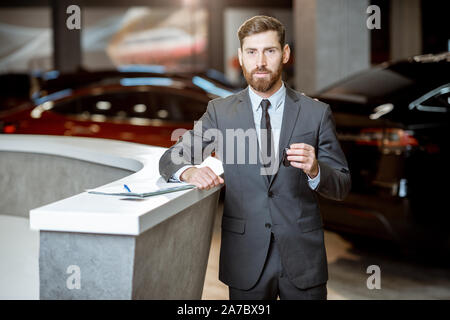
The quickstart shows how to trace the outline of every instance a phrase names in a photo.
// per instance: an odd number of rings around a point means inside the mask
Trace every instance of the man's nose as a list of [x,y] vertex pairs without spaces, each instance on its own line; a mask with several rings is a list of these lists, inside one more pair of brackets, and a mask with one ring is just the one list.
[[266,58],[264,54],[265,53],[259,53],[258,55],[257,62],[257,66],[259,67],[266,66]]

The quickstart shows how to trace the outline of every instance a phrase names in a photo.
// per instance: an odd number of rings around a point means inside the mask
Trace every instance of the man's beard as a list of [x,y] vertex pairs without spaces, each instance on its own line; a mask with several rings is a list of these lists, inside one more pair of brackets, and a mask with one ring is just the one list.
[[[272,88],[281,76],[283,65],[284,64],[280,63],[277,70],[274,72],[264,67],[255,69],[250,72],[248,72],[245,66],[242,66],[243,74],[248,84],[255,90],[259,92],[266,92],[272,89]],[[254,79],[253,75],[258,72],[267,72],[269,76],[268,79],[260,78]]]

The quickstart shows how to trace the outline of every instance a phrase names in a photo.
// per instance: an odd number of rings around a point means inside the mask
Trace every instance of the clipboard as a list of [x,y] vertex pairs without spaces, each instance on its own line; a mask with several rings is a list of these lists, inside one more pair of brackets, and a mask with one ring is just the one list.
[[176,186],[172,186],[158,187],[152,186],[147,183],[142,185],[138,186],[131,184],[130,186],[131,192],[125,190],[124,185],[107,187],[102,187],[95,189],[91,189],[85,190],[91,194],[103,195],[118,196],[123,196],[130,197],[145,198],[157,195],[191,189],[197,186],[190,184],[185,184],[173,183],[178,185]]

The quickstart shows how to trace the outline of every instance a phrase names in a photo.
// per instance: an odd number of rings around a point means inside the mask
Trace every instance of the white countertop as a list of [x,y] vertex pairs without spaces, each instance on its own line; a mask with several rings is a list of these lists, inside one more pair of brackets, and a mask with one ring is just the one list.
[[[119,196],[110,196],[90,194],[86,192],[34,209],[30,211],[30,228],[38,230],[129,235],[138,235],[216,191],[219,187],[207,191],[195,189],[188,190],[154,196],[138,201],[127,201]],[[0,135],[0,151],[7,151],[46,154],[50,154],[136,171],[131,175],[106,185],[111,186],[121,184],[133,185],[133,183],[141,183],[149,179],[161,179],[158,167],[160,158],[166,149],[162,148],[106,139],[36,135]],[[210,166],[216,174],[223,174],[223,168],[221,163],[217,158],[210,157],[203,162],[201,166]]]

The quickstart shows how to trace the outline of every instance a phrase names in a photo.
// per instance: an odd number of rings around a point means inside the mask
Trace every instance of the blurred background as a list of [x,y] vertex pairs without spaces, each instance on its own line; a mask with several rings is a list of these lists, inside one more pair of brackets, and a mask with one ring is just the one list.
[[[286,26],[286,41],[291,47],[291,58],[283,72],[283,80],[292,88],[330,104],[335,118],[338,137],[348,160],[352,176],[352,192],[343,203],[320,199],[324,223],[330,267],[329,298],[343,299],[376,298],[411,298],[450,299],[450,276],[448,260],[450,253],[450,215],[446,200],[450,172],[449,168],[450,30],[447,1],[403,0],[138,0],[34,0],[3,0],[0,4],[0,138],[4,134],[44,134],[106,138],[169,147],[205,112],[208,100],[233,94],[246,86],[237,58],[238,40],[237,29],[248,18],[260,14],[276,17]],[[227,289],[217,280],[218,248],[220,240],[220,224],[216,224],[203,298],[227,299]],[[383,290],[370,290],[366,285],[368,265],[379,265],[384,277]]]
[[[236,34],[237,29],[245,19],[258,14],[272,15],[284,23],[287,30],[286,40],[295,52],[287,80],[291,86],[301,88],[310,94],[336,81],[376,64],[389,60],[398,60],[424,53],[439,53],[449,50],[449,27],[445,17],[444,1],[396,0],[284,0],[276,1],[250,0],[245,2],[232,0],[138,0],[126,1],[116,0],[64,1],[27,0],[13,1],[4,0],[0,5],[0,37],[2,44],[0,51],[0,69],[1,73],[58,71],[71,72],[82,69],[92,71],[116,68],[120,66],[132,64],[163,65],[165,69],[178,72],[188,70],[195,71],[213,69],[224,73],[233,84],[242,85],[237,57],[238,40]],[[77,29],[69,29],[67,25],[75,19],[67,8],[73,5],[79,6],[79,16]],[[374,29],[368,29],[369,20],[375,23]],[[378,14],[376,22],[372,14]],[[374,4],[378,10],[371,9]]]

